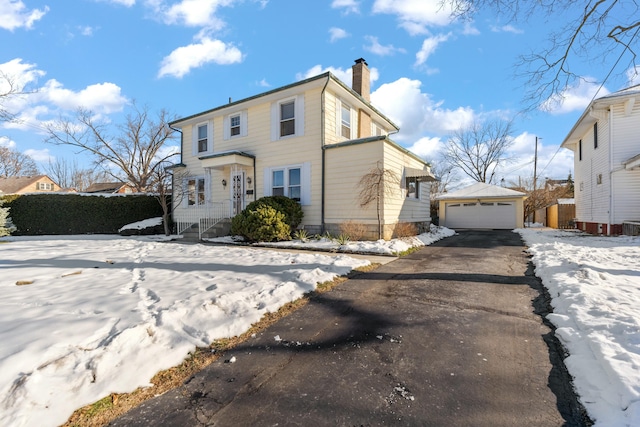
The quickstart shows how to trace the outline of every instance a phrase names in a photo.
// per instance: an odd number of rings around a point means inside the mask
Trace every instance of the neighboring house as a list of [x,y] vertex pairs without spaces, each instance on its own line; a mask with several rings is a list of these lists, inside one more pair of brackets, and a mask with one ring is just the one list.
[[574,151],[574,176],[576,215],[576,228],[595,234],[615,235],[623,233],[623,223],[640,221],[640,138],[640,84],[593,100],[566,137],[561,146]]
[[136,192],[135,188],[123,182],[108,182],[104,183],[95,183],[90,185],[84,192],[85,193],[114,194],[128,194]]
[[60,191],[60,187],[51,179],[46,175],[38,175],[34,176],[26,176],[4,177],[0,177],[0,194],[19,194],[45,192],[56,192]]
[[438,196],[440,225],[454,229],[507,229],[522,228],[524,224],[524,200],[528,197],[525,193],[493,185],[482,183],[477,183],[468,187]]
[[182,131],[181,163],[174,165],[174,220],[179,226],[178,232],[194,223],[205,223],[204,218],[232,217],[242,211],[247,204],[263,196],[284,195],[299,201],[304,211],[303,227],[310,233],[338,232],[341,223],[351,221],[366,225],[372,238],[378,229],[378,216],[375,202],[365,208],[360,208],[358,183],[363,176],[376,167],[392,171],[398,179],[392,185],[392,194],[382,195],[381,221],[386,239],[391,237],[398,223],[415,223],[422,231],[429,223],[429,182],[434,180],[428,165],[420,158],[392,141],[388,135],[398,132],[399,128],[370,104],[369,66],[360,58],[353,67],[353,88],[349,87],[329,72],[245,99],[174,121],[169,125]]

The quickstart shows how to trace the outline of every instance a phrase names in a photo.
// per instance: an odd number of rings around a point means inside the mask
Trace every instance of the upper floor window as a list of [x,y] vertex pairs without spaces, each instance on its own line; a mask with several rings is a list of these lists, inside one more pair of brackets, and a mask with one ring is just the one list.
[[595,122],[593,127],[594,139],[594,149],[597,149],[598,147],[598,129],[597,122]]
[[193,128],[193,155],[197,155],[207,153],[213,153],[213,125],[211,121],[196,124]]
[[300,95],[274,102],[271,106],[271,141],[294,136],[302,136],[304,133],[304,95]]
[[53,190],[53,184],[40,182],[37,185],[38,190]]
[[578,147],[578,153],[579,161],[583,160],[582,159],[582,140],[579,140]]
[[374,136],[383,136],[385,133],[382,127],[382,126],[375,122],[372,122],[372,126],[371,135]]
[[204,152],[208,151],[208,124],[198,125],[198,131],[197,142],[198,152]]
[[295,101],[293,100],[288,102],[280,104],[280,132],[279,136],[282,137],[295,134]]
[[238,115],[232,116],[230,118],[230,135],[231,137],[235,136],[240,135],[241,131],[241,118],[239,114]]
[[349,105],[342,103],[341,108],[341,136],[348,139],[351,139],[351,109]]

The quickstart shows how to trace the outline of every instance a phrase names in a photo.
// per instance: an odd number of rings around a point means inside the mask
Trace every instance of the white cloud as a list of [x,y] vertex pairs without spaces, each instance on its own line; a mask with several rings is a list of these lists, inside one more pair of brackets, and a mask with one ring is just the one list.
[[490,27],[492,32],[506,32],[516,34],[522,34],[525,32],[522,30],[517,28],[512,25],[495,26],[495,25]]
[[410,144],[426,135],[445,135],[463,126],[470,124],[474,119],[476,115],[470,107],[459,107],[453,110],[442,107],[443,101],[434,102],[428,94],[421,92],[420,88],[422,83],[418,80],[411,80],[407,78],[401,78],[391,83],[384,84],[371,94],[372,104],[378,108],[401,128],[400,133],[393,138]]
[[79,30],[81,35],[86,36],[91,36],[93,35],[96,28],[89,26],[81,26],[83,27],[78,27]]
[[14,141],[9,138],[5,136],[0,136],[0,146],[1,146],[14,149],[16,146],[16,145],[15,141]]
[[[352,69],[343,70],[342,68],[328,67],[324,67],[324,68],[320,65],[316,65],[305,72],[296,74],[296,78],[298,81],[303,80],[307,78],[313,77],[326,72],[329,71],[345,84],[350,87],[352,80]],[[379,73],[377,68],[373,67],[370,70],[370,81],[372,86],[379,78]]]
[[566,87],[562,92],[553,96],[548,99],[540,106],[540,110],[548,112],[555,115],[584,110],[595,96],[600,97],[611,93],[604,87],[597,83],[595,79],[588,77],[583,77],[574,85]]
[[439,137],[422,137],[413,144],[406,148],[410,151],[414,153],[420,157],[424,159],[432,159],[436,158],[444,145],[444,141]]
[[34,149],[28,149],[23,152],[37,162],[42,163],[47,163],[55,161],[55,157],[51,155],[48,149],[42,149],[38,150]]
[[360,13],[360,6],[358,1],[354,0],[332,0],[331,7],[335,9],[343,9],[344,13],[348,14],[349,13]]
[[177,3],[167,5],[165,0],[152,0],[147,2],[147,5],[153,9],[155,15],[161,17],[166,24],[183,25],[190,27],[205,27],[211,29],[218,30],[223,28],[227,24],[215,15],[219,7],[223,7],[231,5],[238,0],[183,0]]
[[187,46],[180,47],[176,49],[163,59],[158,75],[158,77],[171,76],[181,78],[188,73],[194,68],[198,68],[211,62],[222,65],[226,65],[241,62],[243,58],[241,51],[231,44],[227,44],[219,40],[204,37],[197,43],[191,44]]
[[264,78],[256,84],[259,86],[262,87],[271,87],[271,86]]
[[385,46],[379,43],[378,38],[374,36],[365,36],[365,40],[369,41],[369,46],[364,46],[364,49],[369,52],[382,56],[386,56],[395,54],[397,52],[402,53],[406,53],[405,49],[401,48],[397,48],[392,45],[387,45]]
[[412,0],[375,0],[373,7],[373,13],[389,14],[396,15],[400,22],[400,26],[412,35],[423,34],[428,33],[427,27],[439,27],[447,25],[453,22],[452,12],[450,3],[442,3],[438,1]]
[[103,0],[109,3],[111,3],[121,5],[128,7],[132,7],[136,2],[136,0]]
[[435,52],[440,43],[447,41],[451,34],[451,33],[447,34],[443,34],[431,37],[426,38],[423,42],[421,49],[416,55],[416,60],[415,65],[418,66],[424,64],[427,60],[430,55]]
[[333,27],[329,29],[330,37],[330,42],[333,43],[341,39],[345,38],[349,36],[349,32],[348,34],[344,29]]
[[0,28],[13,31],[17,28],[23,28],[31,29],[34,23],[42,18],[49,10],[48,5],[41,9],[26,10],[25,4],[20,0],[2,0],[0,3]]
[[36,95],[36,97],[48,102],[61,109],[70,111],[75,110],[81,107],[91,110],[96,113],[105,114],[109,114],[122,111],[127,100],[121,93],[121,88],[113,83],[108,82],[90,85],[83,89],[77,92],[64,88],[62,84],[54,79],[50,79],[45,85]]
[[471,21],[468,21],[464,23],[463,31],[462,34],[465,35],[479,35],[481,34],[479,30],[475,27]]
[[630,67],[626,72],[627,82],[627,87],[634,86],[640,84],[640,66]]

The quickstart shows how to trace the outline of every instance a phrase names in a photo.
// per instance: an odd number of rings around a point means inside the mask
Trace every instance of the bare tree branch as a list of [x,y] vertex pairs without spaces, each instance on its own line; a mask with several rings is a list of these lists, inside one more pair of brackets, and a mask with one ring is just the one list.
[[29,156],[4,146],[0,146],[0,177],[31,176],[40,174],[38,168],[34,160]]
[[445,162],[453,167],[460,169],[466,175],[479,182],[492,183],[498,166],[514,160],[507,155],[507,150],[513,143],[511,121],[495,120],[486,123],[474,122],[470,126],[458,129],[451,134],[446,143],[442,156]]
[[125,123],[115,126],[116,136],[111,136],[110,132],[112,127],[96,118],[91,111],[83,108],[78,110],[74,121],[62,119],[47,128],[48,136],[46,141],[58,145],[68,145],[89,153],[93,158],[95,163],[117,179],[125,179],[137,190],[142,192],[151,191],[156,183],[157,171],[178,153],[169,151],[163,152],[166,143],[173,140],[173,131],[168,124],[171,118],[166,110],[161,110],[155,118],[150,117],[148,107],[140,108],[134,103],[132,112],[126,115]]
[[360,203],[360,207],[365,207],[374,202],[376,203],[376,208],[378,224],[378,239],[383,239],[382,218],[383,197],[394,195],[394,190],[399,187],[399,178],[395,172],[391,170],[383,168],[379,161],[374,168],[373,168],[361,178],[358,184],[360,191],[358,199]]

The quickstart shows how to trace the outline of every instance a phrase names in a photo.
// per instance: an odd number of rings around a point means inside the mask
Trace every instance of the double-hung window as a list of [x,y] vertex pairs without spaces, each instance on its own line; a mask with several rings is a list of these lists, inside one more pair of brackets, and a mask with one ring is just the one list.
[[271,185],[271,194],[274,196],[285,196],[297,201],[301,201],[302,186],[301,175],[301,167],[291,167],[288,168],[272,170]]
[[304,135],[304,93],[276,101],[271,104],[271,141],[276,141]]
[[241,118],[240,114],[229,117],[231,118],[230,119],[230,135],[231,137],[240,135],[241,133]]
[[341,136],[348,139],[351,139],[351,109],[349,105],[342,103],[341,106]]
[[196,177],[187,179],[187,206],[201,206],[205,204],[206,200],[206,192],[205,177]]
[[192,154],[195,156],[200,156],[206,154],[211,154],[213,151],[213,122],[209,120],[194,125],[192,129]]
[[37,187],[38,187],[39,190],[53,190],[53,185],[50,183],[38,183]]
[[296,134],[295,133],[295,99],[287,102],[280,104],[280,132],[279,136],[282,137]]

